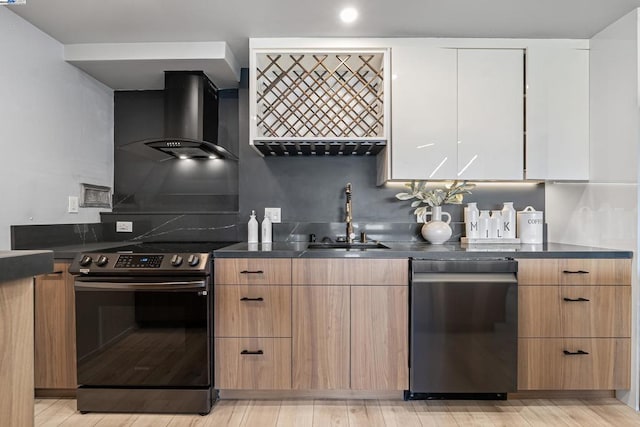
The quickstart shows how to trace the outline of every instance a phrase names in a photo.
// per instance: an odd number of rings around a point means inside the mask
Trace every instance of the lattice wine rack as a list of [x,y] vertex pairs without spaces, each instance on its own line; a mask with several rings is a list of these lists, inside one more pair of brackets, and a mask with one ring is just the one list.
[[377,154],[384,146],[385,136],[385,109],[384,52],[341,52],[337,53],[317,52],[291,53],[271,52],[256,54],[255,104],[256,108],[254,145],[264,154],[279,155],[295,153],[302,154]]

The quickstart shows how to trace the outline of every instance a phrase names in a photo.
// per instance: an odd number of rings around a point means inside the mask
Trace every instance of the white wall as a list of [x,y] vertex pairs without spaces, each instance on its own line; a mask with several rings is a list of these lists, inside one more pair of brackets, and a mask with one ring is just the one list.
[[10,225],[99,222],[99,209],[83,208],[76,214],[67,213],[68,195],[79,196],[81,182],[113,187],[113,91],[63,60],[63,45],[50,37],[4,7],[0,7],[0,250],[10,248]]
[[616,396],[637,411],[640,385],[638,364],[640,349],[638,317],[640,293],[638,279],[638,200],[640,128],[638,54],[638,11],[634,11],[620,19],[592,38],[590,44],[590,183],[559,183],[546,185],[546,214],[549,241],[634,251],[632,283],[632,378],[630,391],[619,391]]

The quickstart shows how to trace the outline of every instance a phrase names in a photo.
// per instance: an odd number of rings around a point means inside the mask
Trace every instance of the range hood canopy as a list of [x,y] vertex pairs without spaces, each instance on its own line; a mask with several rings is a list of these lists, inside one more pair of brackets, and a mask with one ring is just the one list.
[[213,159],[220,158],[237,160],[236,156],[218,144],[218,96],[217,89],[202,71],[165,71],[164,108],[164,137],[137,141],[131,144],[137,145],[141,143],[148,147],[159,151],[166,155],[164,160],[171,158],[187,159],[191,158],[202,159]]

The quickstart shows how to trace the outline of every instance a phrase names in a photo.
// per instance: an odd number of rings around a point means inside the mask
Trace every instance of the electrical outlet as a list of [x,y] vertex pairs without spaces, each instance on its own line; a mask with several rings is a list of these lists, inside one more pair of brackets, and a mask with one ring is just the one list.
[[133,222],[131,221],[116,221],[116,232],[133,232]]
[[69,196],[68,199],[68,212],[71,213],[78,213],[79,211],[79,198],[76,196]]
[[265,212],[264,216],[269,218],[270,219],[272,223],[281,223],[281,208],[265,208]]

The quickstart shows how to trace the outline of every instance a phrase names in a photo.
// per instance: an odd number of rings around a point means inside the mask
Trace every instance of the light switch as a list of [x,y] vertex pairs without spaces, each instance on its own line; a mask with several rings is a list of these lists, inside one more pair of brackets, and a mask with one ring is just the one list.
[[116,232],[133,232],[133,222],[131,221],[116,221]]
[[264,216],[269,218],[270,219],[272,223],[281,223],[281,208],[265,208],[265,212]]
[[69,196],[68,199],[68,212],[71,213],[78,213],[79,211],[79,198],[76,196]]

